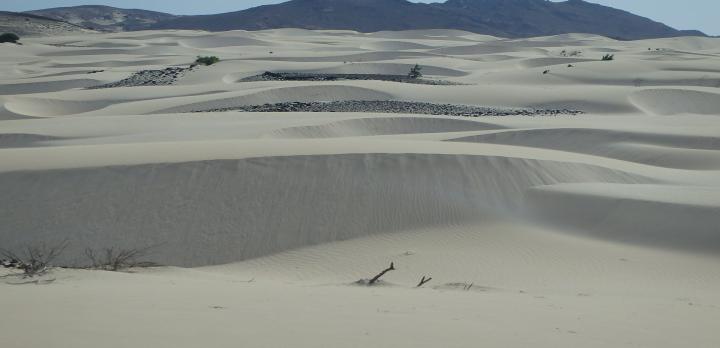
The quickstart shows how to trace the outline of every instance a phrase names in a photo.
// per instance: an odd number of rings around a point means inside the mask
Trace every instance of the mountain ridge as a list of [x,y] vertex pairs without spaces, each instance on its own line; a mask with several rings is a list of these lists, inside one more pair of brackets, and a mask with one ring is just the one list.
[[59,7],[24,12],[24,13],[38,15],[62,21],[96,30],[116,32],[121,31],[133,31],[146,29],[153,24],[163,21],[180,17],[172,14],[161,12],[139,9],[125,9],[101,5],[83,5],[81,6]]
[[625,11],[581,0],[569,0],[562,2],[553,2],[545,0],[451,0],[435,3],[415,3],[404,0],[290,0],[283,3],[259,6],[243,10],[216,14],[180,16],[167,13],[137,9],[123,9],[99,5],[51,8],[26,12],[101,31],[128,31],[160,29],[182,29],[216,31],[239,30],[259,30],[285,28],[350,30],[361,32],[431,29],[452,29],[509,38],[520,38],[575,33],[595,34],[622,40],[629,40],[684,36],[708,36],[698,30],[678,30],[659,22]]
[[0,11],[0,33],[10,32],[22,36],[38,36],[88,32],[92,32],[92,30],[70,23],[52,18],[33,14],[3,11]]
[[698,31],[681,31],[650,19],[617,9],[580,0],[570,0],[563,2],[552,2],[544,0],[449,0],[443,3],[415,3],[404,0],[293,0],[278,4],[259,6],[245,10],[211,15],[181,17],[152,25],[152,29],[199,29],[218,31],[239,29],[254,30],[285,28],[318,29],[342,29],[369,32],[388,30],[434,29],[454,29],[509,38],[515,38],[575,33],[595,34],[625,40],[680,36],[706,36]]

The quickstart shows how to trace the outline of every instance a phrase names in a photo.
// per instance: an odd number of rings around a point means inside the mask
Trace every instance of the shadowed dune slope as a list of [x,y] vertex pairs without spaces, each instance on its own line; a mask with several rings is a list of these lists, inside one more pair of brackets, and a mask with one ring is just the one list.
[[630,95],[630,101],[643,110],[650,113],[660,115],[669,115],[687,113],[716,115],[720,114],[720,94],[693,90],[673,89],[651,89],[636,92]]
[[[73,248],[106,244],[131,246],[160,244],[155,260],[170,265],[195,266],[233,262],[304,246],[426,226],[439,226],[470,223],[485,216],[502,215],[521,208],[524,190],[532,186],[585,181],[630,183],[647,181],[631,174],[586,165],[496,157],[429,155],[369,155],[306,156],[259,158],[236,161],[218,161],[10,173],[0,174],[0,198],[4,207],[0,217],[4,245],[22,245],[32,240],[73,240]],[[43,211],[42,215],[27,216],[33,211]],[[29,195],[38,199],[21,199]]]
[[564,151],[583,153],[664,167],[687,169],[720,169],[720,137],[714,137],[627,132],[603,129],[558,128],[560,129],[543,129],[511,130],[455,139],[451,141],[501,144],[553,149]]
[[395,117],[391,118],[372,118],[345,120],[319,125],[283,128],[275,131],[271,135],[283,138],[322,138],[400,134],[433,133],[456,132],[465,131],[502,129],[503,127],[491,124],[455,119],[422,118]]
[[720,190],[714,187],[680,187],[651,185],[577,184],[562,184],[532,188],[529,192],[528,197],[530,210],[535,217],[549,221],[554,225],[597,238],[629,243],[673,249],[684,249],[693,252],[703,252],[715,256],[720,250],[720,236],[717,231],[717,227],[720,223]]

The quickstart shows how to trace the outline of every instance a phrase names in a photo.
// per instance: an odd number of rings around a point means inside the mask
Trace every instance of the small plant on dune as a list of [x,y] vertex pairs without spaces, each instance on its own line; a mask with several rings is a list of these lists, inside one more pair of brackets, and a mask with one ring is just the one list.
[[612,54],[607,54],[602,57],[602,61],[613,61],[614,59],[614,55]]
[[216,56],[198,56],[195,62],[196,64],[200,64],[208,66],[211,65],[218,63],[221,60]]
[[16,253],[4,249],[0,249],[0,256],[10,261],[14,267],[23,271],[20,275],[25,278],[40,276],[45,274],[53,268],[52,264],[64,251],[68,244],[67,240],[58,244],[50,246],[45,244],[40,244],[26,247],[22,253]]
[[0,43],[17,43],[18,40],[20,40],[20,37],[17,35],[13,33],[5,33],[0,35]]
[[408,78],[413,79],[417,79],[422,77],[423,75],[421,71],[422,71],[422,67],[417,64],[415,66],[411,68],[410,72],[408,74]]
[[152,247],[146,247],[148,248],[136,249],[127,249],[105,248],[98,251],[90,248],[85,249],[85,254],[91,264],[91,268],[93,269],[109,271],[118,271],[138,267],[152,267],[157,265],[154,263],[145,261],[141,261],[141,259],[147,256]]

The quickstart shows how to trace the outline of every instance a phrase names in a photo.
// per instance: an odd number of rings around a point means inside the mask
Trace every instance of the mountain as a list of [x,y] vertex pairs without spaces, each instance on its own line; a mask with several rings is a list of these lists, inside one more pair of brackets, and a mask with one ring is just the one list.
[[0,11],[0,33],[4,33],[9,32],[17,34],[21,37],[28,36],[38,36],[61,35],[88,32],[94,32],[80,26],[50,18],[31,14]]
[[179,17],[175,15],[159,12],[135,9],[123,9],[107,6],[89,5],[87,6],[63,7],[29,11],[25,13],[38,15],[63,21],[85,27],[103,31],[124,31],[143,30],[154,24]]
[[463,25],[470,27],[474,21],[466,17],[458,18],[454,12],[439,6],[413,3],[403,0],[293,0],[281,4],[260,6],[242,11],[211,15],[189,16],[156,24],[152,28],[163,29],[199,29],[217,31],[239,29],[254,30],[281,28],[328,29],[343,29],[370,32],[385,30],[406,30],[422,28],[451,28],[459,22],[468,22]]
[[543,36],[570,33],[587,33],[628,40],[663,37],[686,36],[706,36],[702,32],[677,30],[666,25],[628,12],[580,0],[553,2],[545,0],[448,0],[443,3],[414,3],[404,0],[292,0],[281,4],[261,6],[241,11],[209,15],[181,16],[158,12],[133,9],[122,9],[106,6],[83,6],[55,8],[32,11],[28,13],[102,31],[127,31],[151,29],[192,29],[218,31],[242,29],[255,30],[282,28],[327,29],[342,29],[369,32],[388,30],[434,29],[455,29],[509,38]]
[[510,38],[539,36],[569,33],[587,33],[622,39],[640,39],[704,34],[697,31],[681,31],[643,17],[624,11],[580,0],[570,0],[563,2],[552,2],[544,0],[449,0],[444,3],[423,4],[409,2],[405,0],[292,0],[281,4],[261,6],[242,11],[210,15],[186,16],[159,22],[149,27],[153,29],[195,29],[217,31],[241,29],[254,30],[281,28],[327,29],[343,29],[370,32],[386,30],[431,29],[455,29]]
[[[631,13],[613,8],[580,0],[572,0],[561,2],[553,2],[541,0],[450,0],[436,6],[450,9],[457,13],[463,13],[495,29],[499,36],[516,37],[541,36],[569,33],[587,33],[622,39],[635,39],[692,35],[705,35],[696,31],[679,31],[668,26]],[[471,27],[464,29],[473,31]]]

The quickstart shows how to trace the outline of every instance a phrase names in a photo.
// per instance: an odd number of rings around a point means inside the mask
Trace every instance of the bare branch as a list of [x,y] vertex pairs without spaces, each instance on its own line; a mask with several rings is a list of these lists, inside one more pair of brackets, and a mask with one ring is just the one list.
[[371,279],[370,280],[368,283],[368,286],[375,284],[380,278],[388,272],[396,269],[394,267],[394,262],[391,262],[390,267],[384,270]]
[[421,287],[428,282],[432,280],[432,277],[427,277],[423,276],[419,283],[416,287]]

